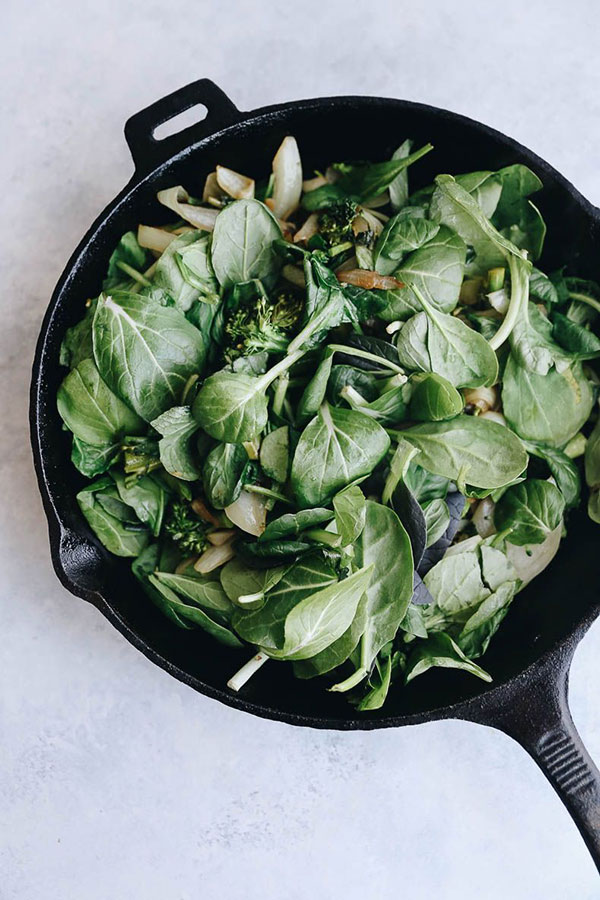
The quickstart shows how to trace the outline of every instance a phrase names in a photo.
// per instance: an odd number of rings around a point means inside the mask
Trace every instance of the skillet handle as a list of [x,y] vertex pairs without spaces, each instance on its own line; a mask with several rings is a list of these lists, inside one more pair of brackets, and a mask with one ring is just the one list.
[[[200,79],[181,88],[159,100],[129,118],[125,125],[125,135],[136,169],[136,174],[143,174],[150,171],[190,145],[238,121],[241,117],[241,113],[223,91],[209,79]],[[202,105],[208,110],[205,118],[164,139],[158,140],[153,136],[157,127],[196,105]]]
[[487,723],[501,730],[519,742],[535,761],[548,779],[571,815],[581,834],[597,867],[600,872],[600,773],[585,747],[574,724],[568,705],[568,690],[569,670],[576,644],[565,648],[558,654],[551,654],[543,667],[517,688],[513,696],[506,698],[491,714]]

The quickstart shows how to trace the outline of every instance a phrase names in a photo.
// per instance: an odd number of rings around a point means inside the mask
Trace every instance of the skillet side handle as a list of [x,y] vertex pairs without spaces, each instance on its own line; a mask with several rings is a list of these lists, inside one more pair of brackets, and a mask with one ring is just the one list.
[[[238,121],[241,117],[239,110],[221,89],[209,79],[200,79],[181,88],[159,100],[129,118],[125,125],[125,137],[135,165],[136,174],[145,174],[187,147]],[[157,127],[189,109],[198,105],[204,106],[207,111],[205,118],[168,137],[158,140],[153,136]]]
[[563,650],[560,655],[551,655],[546,664],[500,708],[495,710],[489,722],[519,742],[535,761],[552,785],[569,812],[580,832],[597,867],[600,872],[600,773],[584,745],[575,726],[568,705],[568,691],[569,671],[575,645]]

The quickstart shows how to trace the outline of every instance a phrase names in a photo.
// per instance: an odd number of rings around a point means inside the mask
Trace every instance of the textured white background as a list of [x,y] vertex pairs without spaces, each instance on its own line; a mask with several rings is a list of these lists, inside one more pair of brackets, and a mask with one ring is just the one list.
[[[596,203],[600,203],[600,81],[595,0],[474,2],[279,2],[88,0],[4,0],[2,21],[3,211],[0,221],[2,414],[0,535],[2,589],[0,803],[0,896],[5,900],[96,900],[136,898],[147,900],[280,900],[376,898],[522,900],[589,900],[600,896],[600,884],[575,828],[535,765],[506,736],[454,721],[398,731],[346,734],[303,731],[245,716],[197,695],[148,663],[95,610],[64,592],[51,571],[43,516],[32,472],[26,425],[26,395],[35,337],[53,285],[83,230],[130,176],[131,165],[121,131],[127,116],[200,75],[213,78],[242,109],[308,96],[360,92],[422,100],[468,114],[507,132],[548,159]],[[571,696],[574,715],[592,753],[600,759],[599,623],[575,655]]]

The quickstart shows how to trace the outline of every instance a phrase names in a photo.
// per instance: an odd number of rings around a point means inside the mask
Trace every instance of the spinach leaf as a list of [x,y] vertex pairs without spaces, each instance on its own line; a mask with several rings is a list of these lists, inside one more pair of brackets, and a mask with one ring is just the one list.
[[335,519],[337,531],[340,536],[342,547],[355,544],[364,528],[366,519],[366,498],[358,485],[351,485],[335,495],[333,499],[333,505],[335,512]]
[[395,512],[379,503],[368,501],[365,526],[355,546],[356,564],[372,570],[372,576],[367,588],[367,624],[360,643],[360,666],[349,679],[335,686],[334,690],[346,691],[366,677],[375,658],[383,646],[394,638],[409,606],[413,591],[413,559],[409,537]]
[[424,311],[412,317],[398,332],[397,347],[401,365],[412,371],[436,372],[456,387],[492,386],[498,379],[498,362],[495,352],[484,338],[456,317],[435,310],[415,287],[414,292],[422,306]]
[[258,610],[238,610],[234,613],[232,621],[234,628],[243,639],[265,649],[282,649],[284,644],[284,623],[289,612],[304,599],[337,582],[337,576],[334,569],[321,553],[315,551],[290,567],[276,585],[269,590],[265,604]]
[[90,445],[74,436],[72,445],[71,460],[75,467],[86,477],[91,478],[104,473],[115,463],[121,452],[121,445],[117,443],[100,446]]
[[522,367],[511,352],[504,371],[502,393],[503,413],[511,426],[522,438],[561,448],[577,433],[589,417],[594,401],[593,391],[579,363],[575,363],[569,368],[560,373],[553,368],[544,376],[538,375]]
[[450,514],[446,502],[441,499],[433,499],[423,506],[423,510],[425,518],[427,535],[426,542],[426,547],[431,547],[435,542],[441,538],[446,531],[450,522]]
[[186,600],[202,608],[212,616],[217,615],[217,620],[224,624],[228,622],[233,612],[233,607],[230,600],[219,581],[198,575],[189,575],[163,572],[156,570],[153,575],[161,584],[165,585]]
[[113,481],[108,476],[103,476],[98,480],[86,486],[77,494],[76,498],[82,512],[92,530],[104,546],[113,554],[122,557],[137,557],[149,542],[149,531],[145,529],[135,530],[128,529],[125,523],[105,510],[99,501],[99,497],[115,500],[121,500]]
[[80,441],[105,450],[126,434],[139,435],[144,428],[144,423],[103,381],[93,360],[85,358],[65,378],[59,388],[57,395],[58,412],[66,425]]
[[179,616],[189,620],[200,627],[220,643],[228,647],[239,648],[243,645],[232,631],[211,617],[200,606],[184,601],[177,593],[164,583],[155,575],[148,575],[148,582],[162,594],[166,602]]
[[409,537],[412,549],[414,568],[418,568],[426,547],[427,527],[424,511],[404,481],[398,481],[389,500],[390,505],[399,518]]
[[411,383],[412,390],[409,409],[410,417],[415,421],[441,421],[453,418],[461,413],[464,407],[464,401],[462,396],[450,382],[437,373],[432,372],[413,376]]
[[590,490],[590,494],[588,502],[588,514],[594,522],[600,523],[600,418],[588,439],[585,450],[585,471],[586,483]]
[[357,705],[357,709],[361,711],[372,710],[378,709],[382,707],[387,696],[391,682],[392,670],[392,657],[391,650],[384,655],[384,651],[376,658],[374,670],[369,678],[368,685],[369,689]]
[[293,459],[291,473],[291,486],[300,507],[313,507],[321,505],[327,501],[339,490],[361,476],[369,474],[385,455],[390,445],[389,438],[383,428],[375,421],[357,412],[340,408],[330,408],[325,402],[321,407],[318,414],[306,427],[300,437]]
[[432,499],[440,498],[445,499],[450,487],[450,479],[433,474],[420,466],[415,462],[411,462],[407,469],[404,477],[407,485],[415,496],[419,503],[424,504]]
[[286,538],[266,541],[240,542],[237,545],[238,556],[252,566],[259,567],[274,567],[283,563],[290,564],[300,559],[314,549],[314,544],[305,541]]
[[151,258],[149,252],[140,246],[136,235],[132,230],[123,235],[110,257],[108,266],[107,275],[103,283],[103,290],[109,290],[121,283],[131,281],[131,269],[137,272],[142,272],[149,266]]
[[202,481],[205,494],[210,505],[216,509],[223,509],[231,504],[239,497],[242,487],[244,473],[249,461],[247,452],[242,444],[218,443],[207,455],[202,470]]
[[308,423],[317,413],[326,396],[329,378],[332,371],[333,359],[333,353],[327,350],[325,355],[319,364],[315,373],[306,386],[303,392],[298,405],[296,413],[296,421],[298,425],[302,426]]
[[294,675],[299,678],[307,679],[327,673],[341,665],[354,653],[366,624],[366,615],[367,599],[364,593],[359,602],[356,613],[349,628],[335,641],[323,650],[308,659],[294,661]]
[[404,257],[417,250],[435,237],[440,229],[440,225],[427,219],[408,217],[401,212],[387,222],[375,246],[373,256],[376,271],[383,275],[391,275],[397,270]]
[[572,356],[554,341],[552,337],[553,327],[549,320],[539,310],[533,303],[527,303],[522,309],[521,314],[510,335],[510,341],[512,353],[521,366],[539,375],[546,375],[553,365],[560,372],[565,370],[571,362]]
[[556,311],[553,316],[553,325],[552,334],[555,341],[569,353],[570,358],[581,360],[597,358],[600,354],[600,339],[590,330]]
[[364,415],[372,418],[384,425],[395,425],[406,419],[408,407],[408,399],[410,395],[410,386],[406,383],[383,392],[371,402],[367,402],[354,388],[347,386],[342,389],[341,396],[353,409],[359,411]]
[[213,268],[220,285],[224,288],[253,279],[261,279],[267,288],[272,284],[278,273],[280,265],[280,259],[273,246],[274,241],[281,238],[281,230],[276,219],[267,207],[257,200],[241,199],[227,205],[217,216],[212,238],[211,259]]
[[[390,183],[388,187],[390,198],[390,203],[392,207],[396,211],[405,206],[408,200],[409,191],[408,186],[408,172],[405,167],[394,178]],[[409,156],[412,148],[412,141],[407,139],[399,146],[392,156],[393,161],[405,158]]]
[[169,493],[161,482],[151,475],[144,475],[131,484],[128,484],[127,480],[121,472],[115,470],[112,474],[121,500],[135,511],[137,518],[143,523],[148,526],[155,537],[159,535],[162,524]]
[[508,531],[507,540],[519,546],[542,543],[551,531],[555,529],[561,521],[565,507],[565,501],[559,489],[552,482],[536,479],[528,479],[523,482],[509,487],[496,504],[494,515],[495,526],[500,532]]
[[281,483],[285,482],[288,476],[290,459],[289,436],[289,426],[282,426],[266,434],[260,445],[260,465],[264,473],[275,481]]
[[431,144],[427,144],[409,155],[378,163],[368,163],[347,167],[337,182],[323,186],[304,194],[302,204],[305,209],[312,212],[324,208],[341,199],[350,198],[359,203],[379,195],[384,192],[407,167],[433,149]]
[[160,460],[167,472],[180,479],[187,481],[196,481],[200,476],[200,470],[196,461],[194,449],[195,443],[193,438],[200,427],[192,415],[190,406],[178,406],[168,410],[152,421],[152,427],[162,435],[159,445]]
[[332,520],[335,514],[330,510],[322,508],[300,510],[296,513],[287,513],[269,523],[259,540],[263,541],[278,540],[284,537],[292,536],[297,537],[301,532]]
[[288,353],[292,353],[300,349],[307,350],[317,346],[324,340],[329,330],[348,320],[346,297],[334,273],[316,258],[307,257],[304,261],[304,272],[306,284],[306,298],[300,331],[289,344]]
[[379,317],[388,322],[410,318],[420,307],[412,289],[415,286],[433,307],[444,312],[451,312],[457,305],[464,274],[466,247],[461,237],[445,226],[441,226],[436,236],[406,258],[395,272],[395,278],[406,283],[407,287],[385,292],[388,301],[386,307],[378,313]]
[[467,269],[468,274],[480,274],[500,265],[509,264],[511,291],[508,308],[502,324],[490,342],[495,350],[507,339],[527,304],[531,263],[522,255],[525,251],[520,250],[500,233],[485,216],[476,201],[451,176],[441,175],[436,178],[436,186],[431,203],[431,217],[455,230],[467,244],[473,247],[475,254],[474,260]]
[[267,592],[281,581],[287,569],[285,565],[262,569],[249,568],[246,563],[235,557],[220,570],[220,578],[221,584],[229,600],[234,604],[244,610],[252,610],[260,608],[264,603]]
[[408,658],[405,678],[407,683],[433,667],[454,668],[463,670],[487,682],[492,682],[491,676],[475,663],[469,660],[455,641],[448,635],[442,632],[431,635],[424,642],[419,642]]
[[270,649],[266,652],[276,658],[293,660],[306,659],[317,655],[341,637],[350,626],[355,616],[360,600],[368,587],[373,574],[373,565],[367,565],[346,578],[306,597],[293,607],[286,617],[284,624],[284,642],[281,650]]
[[180,628],[186,630],[190,630],[194,627],[190,622],[183,618],[169,605],[161,592],[149,582],[148,578],[158,567],[161,554],[161,549],[158,543],[148,545],[132,563],[132,572],[140,584],[144,592],[158,609],[172,622]]
[[66,331],[60,347],[59,360],[60,365],[75,369],[82,360],[93,358],[92,325],[97,304],[97,300],[87,302],[84,316],[81,320]]
[[489,645],[491,639],[497,631],[507,613],[516,592],[518,583],[514,581],[503,583],[488,597],[482,602],[474,613],[465,623],[456,640],[462,651],[471,659],[477,658],[485,653]]
[[200,332],[188,322],[180,311],[161,306],[135,294],[119,292],[109,296],[100,298],[93,322],[94,355],[100,374],[112,390],[146,421],[152,421],[170,406],[177,402],[189,376],[202,370],[205,356],[205,346]]
[[500,180],[502,191],[491,221],[499,231],[518,247],[527,251],[531,259],[535,260],[541,255],[546,231],[546,227],[539,211],[527,197],[543,188],[541,180],[527,167],[521,164],[515,164],[499,170],[497,175]]
[[578,506],[581,487],[581,481],[578,469],[574,462],[560,449],[536,442],[530,441],[522,441],[528,453],[545,461],[563,496],[567,507]]
[[[334,405],[339,405],[343,398],[339,396],[345,387],[353,387],[368,403],[378,398],[378,381],[375,375],[359,367],[343,364],[331,366],[331,372],[327,385],[327,398]],[[313,415],[318,411],[318,407],[313,411]]]
[[209,253],[210,238],[201,232],[193,231],[176,237],[163,252],[157,261],[151,287],[143,292],[167,306],[174,306],[183,312],[188,312],[201,295],[214,298],[219,288],[210,262]]
[[366,335],[353,334],[345,338],[343,344],[333,344],[329,346],[330,352],[336,351],[338,362],[368,371],[379,372],[389,369],[401,373],[397,349],[393,344],[386,340]]
[[467,483],[476,487],[489,488],[501,487],[519,476],[527,466],[527,455],[519,438],[503,426],[489,420],[465,415],[461,415],[451,420],[443,422],[425,423],[408,428],[397,434],[420,450],[419,465],[430,472],[461,484]]
[[207,378],[194,401],[192,409],[194,416],[202,428],[213,438],[229,443],[240,443],[253,440],[262,432],[268,420],[268,400],[266,394],[267,387],[298,360],[303,353],[301,351],[290,355],[279,362],[263,375],[258,377],[224,370],[216,373]]

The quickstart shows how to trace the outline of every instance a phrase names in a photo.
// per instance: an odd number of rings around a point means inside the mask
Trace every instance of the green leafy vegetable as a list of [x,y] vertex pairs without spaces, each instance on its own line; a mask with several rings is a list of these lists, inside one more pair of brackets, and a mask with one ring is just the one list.
[[202,481],[207,501],[216,509],[223,509],[231,504],[239,497],[242,487],[242,479],[248,463],[248,454],[242,444],[220,443],[208,453],[202,469]]
[[256,200],[242,199],[228,205],[218,214],[213,233],[211,255],[212,265],[220,285],[225,288],[255,279],[259,279],[268,285],[276,276],[281,262],[273,246],[274,241],[281,238],[281,231],[277,221],[265,205]]
[[160,460],[165,469],[174,477],[187,481],[196,481],[200,476],[200,471],[195,457],[194,446],[194,438],[199,427],[188,406],[178,406],[166,411],[152,422],[152,427],[162,435],[159,445]]
[[507,489],[496,505],[494,515],[495,525],[500,532],[509,531],[507,540],[516,545],[541,544],[552,530],[557,527],[564,513],[565,503],[563,496],[556,486],[547,480],[529,479]]

